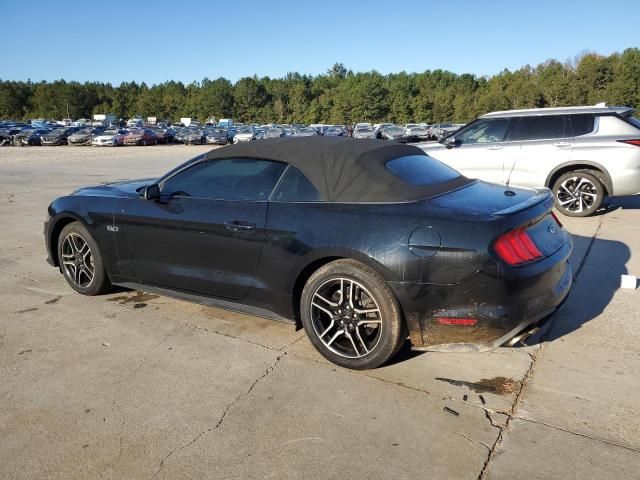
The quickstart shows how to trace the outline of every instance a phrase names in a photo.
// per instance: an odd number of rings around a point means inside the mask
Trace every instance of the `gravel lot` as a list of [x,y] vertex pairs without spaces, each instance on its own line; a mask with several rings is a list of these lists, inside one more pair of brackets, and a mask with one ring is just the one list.
[[52,199],[82,185],[127,178],[155,176],[211,147],[168,146],[113,148],[60,147],[0,148],[0,453],[0,479],[275,478],[444,478],[467,479],[558,478],[636,479],[640,470],[640,346],[640,291],[618,289],[621,273],[640,274],[640,202],[637,197],[616,201],[612,212],[586,219],[563,219],[577,244],[572,259],[576,277],[573,292],[552,326],[524,347],[479,354],[413,353],[405,348],[394,363],[374,371],[353,372],[330,365],[315,352],[302,333],[285,324],[124,289],[92,299],[73,293],[57,270],[46,264],[42,228],[46,207]]

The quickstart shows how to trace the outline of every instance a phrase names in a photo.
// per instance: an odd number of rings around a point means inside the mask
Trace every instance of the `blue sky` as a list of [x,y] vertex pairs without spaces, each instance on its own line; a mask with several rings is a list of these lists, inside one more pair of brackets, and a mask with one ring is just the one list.
[[505,68],[514,69],[526,64],[538,64],[550,58],[566,60],[585,50],[606,54],[640,46],[640,0],[576,1],[429,1],[389,0],[353,1],[201,0],[107,1],[84,0],[26,1],[0,0],[0,42],[4,48],[0,79],[40,81],[58,79],[119,83],[126,80],[144,81],[150,84],[173,79],[185,82],[223,76],[233,81],[251,75],[278,77],[292,71],[309,74],[322,73],[337,61],[354,71],[413,72],[442,68],[458,73],[494,74]]

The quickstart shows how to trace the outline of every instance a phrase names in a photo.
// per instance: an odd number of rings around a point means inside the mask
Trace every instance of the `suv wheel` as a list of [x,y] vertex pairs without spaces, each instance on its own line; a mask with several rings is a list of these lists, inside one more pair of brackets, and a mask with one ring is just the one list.
[[552,188],[555,200],[555,206],[559,211],[565,215],[575,217],[585,217],[594,213],[602,206],[605,195],[605,189],[602,183],[593,172],[586,170],[576,170],[561,175],[555,182]]

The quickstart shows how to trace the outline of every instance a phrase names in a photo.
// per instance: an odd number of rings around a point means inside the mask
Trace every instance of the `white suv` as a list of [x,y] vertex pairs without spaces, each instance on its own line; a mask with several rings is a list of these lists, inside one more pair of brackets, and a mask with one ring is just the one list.
[[490,113],[480,117],[462,129],[434,144],[419,145],[427,154],[457,169],[466,176],[496,183],[536,187],[544,186],[552,189],[558,210],[568,216],[588,216],[600,208],[606,196],[622,196],[640,193],[640,120],[633,117],[633,109],[626,107],[608,107],[601,104],[594,107],[575,107],[516,110]]

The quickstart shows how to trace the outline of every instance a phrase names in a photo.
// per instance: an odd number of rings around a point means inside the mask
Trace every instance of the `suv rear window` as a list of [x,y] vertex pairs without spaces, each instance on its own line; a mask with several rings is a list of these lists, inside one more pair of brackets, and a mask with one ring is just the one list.
[[594,128],[595,120],[595,116],[591,114],[582,114],[578,115],[571,115],[570,118],[572,126],[573,136],[579,136],[588,134],[593,132]]
[[518,121],[513,123],[509,133],[509,140],[535,140],[565,138],[571,136],[570,129],[567,125],[564,115],[550,115],[548,116],[534,116],[520,117]]
[[385,166],[387,170],[409,184],[416,186],[427,186],[439,184],[459,177],[460,173],[452,168],[426,155],[411,155],[397,158],[386,162]]

